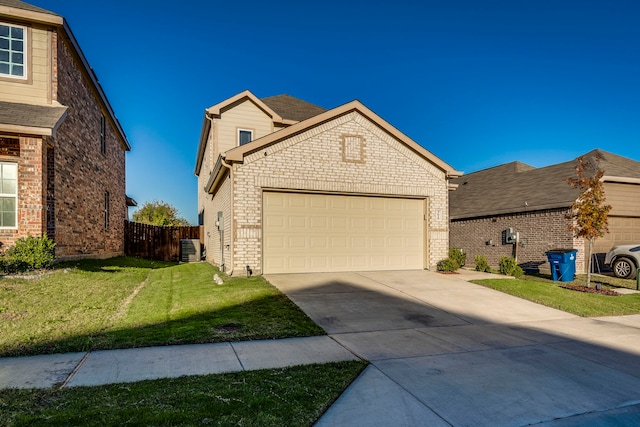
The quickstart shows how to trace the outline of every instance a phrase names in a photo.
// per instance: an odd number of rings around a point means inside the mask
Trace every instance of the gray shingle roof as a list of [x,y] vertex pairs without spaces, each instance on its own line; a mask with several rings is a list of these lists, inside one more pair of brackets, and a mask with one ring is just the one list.
[[45,13],[57,16],[60,16],[52,12],[32,5],[19,0],[0,0],[0,6],[4,6],[16,8],[30,11],[37,12]]
[[[450,194],[450,219],[458,219],[567,207],[578,197],[579,191],[571,187],[567,182],[567,177],[574,177],[577,159],[541,168],[534,168],[519,162],[514,162],[475,172],[450,181],[459,187]],[[632,178],[640,178],[640,162],[597,149],[581,156],[604,171],[605,175]]]
[[326,109],[299,99],[285,94],[260,99],[267,105],[284,119],[299,121],[302,121],[327,111]]
[[63,117],[68,107],[58,106],[51,106],[23,104],[0,101],[0,125],[13,125],[39,128],[54,129],[59,123]]

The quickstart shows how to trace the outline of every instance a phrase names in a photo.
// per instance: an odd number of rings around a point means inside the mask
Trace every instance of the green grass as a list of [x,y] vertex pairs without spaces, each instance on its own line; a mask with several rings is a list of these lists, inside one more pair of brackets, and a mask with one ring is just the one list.
[[[605,296],[587,293],[561,288],[562,282],[556,282],[543,278],[526,276],[526,280],[506,279],[473,280],[473,282],[496,290],[554,308],[585,317],[591,317],[636,314],[640,313],[640,294],[613,296]],[[578,277],[576,281],[566,284],[581,285],[587,282]]]
[[366,366],[365,362],[342,362],[319,365],[311,365],[280,369],[238,372],[229,374],[187,377],[94,387],[82,387],[59,390],[0,390],[0,425],[7,426],[80,426],[116,426],[133,425],[178,426],[210,425],[217,426],[309,426],[316,420]]
[[91,260],[58,266],[54,272],[39,279],[31,280],[4,278],[0,280],[0,356],[12,356],[173,344],[202,343],[318,335],[325,333],[285,296],[261,277],[243,278],[225,278],[224,285],[215,285],[213,275],[220,272],[208,263],[178,264],[122,257],[108,260]]

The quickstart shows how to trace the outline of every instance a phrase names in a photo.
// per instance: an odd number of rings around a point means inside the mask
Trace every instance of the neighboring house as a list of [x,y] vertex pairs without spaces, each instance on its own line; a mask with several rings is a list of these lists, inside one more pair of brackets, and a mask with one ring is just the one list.
[[[450,198],[450,231],[451,246],[464,249],[467,254],[467,263],[472,265],[475,255],[485,255],[490,265],[497,267],[500,256],[514,256],[516,250],[513,244],[505,242],[504,231],[510,228],[519,235],[517,254],[519,264],[528,269],[549,269],[545,252],[557,248],[569,248],[578,249],[576,271],[584,272],[586,268],[585,255],[588,249],[584,240],[574,238],[569,229],[570,220],[566,218],[572,204],[579,195],[579,191],[568,185],[567,178],[576,176],[575,168],[577,160],[539,168],[535,168],[519,162],[514,162],[468,174],[453,180],[459,186]],[[640,243],[640,162],[600,150],[594,150],[582,156],[596,167],[604,171],[605,202],[613,207],[609,215],[609,233],[594,242],[595,271],[602,267],[603,255],[615,244]]]
[[259,99],[248,90],[206,109],[194,173],[198,176],[199,207],[207,260],[223,267],[228,273],[245,274],[250,270],[255,273],[314,272],[432,268],[447,254],[449,229],[448,211],[449,179],[460,174],[356,100],[329,111],[287,95]]
[[102,89],[65,20],[56,14],[17,0],[0,0],[0,242],[5,247],[12,245],[16,239],[30,235],[38,236],[46,234],[56,242],[57,257],[109,256],[124,253],[124,222],[128,216],[125,192],[125,152],[130,150],[130,145]]

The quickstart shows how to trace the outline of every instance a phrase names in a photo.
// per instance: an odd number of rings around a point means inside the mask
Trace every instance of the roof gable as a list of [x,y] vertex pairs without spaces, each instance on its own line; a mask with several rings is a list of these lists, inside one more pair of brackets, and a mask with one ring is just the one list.
[[[321,125],[341,116],[356,111],[391,136],[444,172],[448,178],[462,174],[408,137],[358,101],[354,100],[348,103],[281,130],[221,154],[226,162],[243,162],[245,156],[252,154],[274,144]],[[217,171],[215,167],[206,190],[210,191],[216,178]]]
[[252,102],[274,121],[274,122],[281,123],[285,121],[281,116],[261,100],[248,90],[246,90],[225,100],[206,109],[206,114],[214,117],[218,117],[225,111],[230,109],[239,104],[248,100]]

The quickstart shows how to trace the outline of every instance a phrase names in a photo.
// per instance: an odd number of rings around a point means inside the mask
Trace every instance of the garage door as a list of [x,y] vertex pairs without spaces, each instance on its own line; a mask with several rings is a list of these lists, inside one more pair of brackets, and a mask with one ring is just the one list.
[[636,217],[629,217],[609,216],[608,223],[609,233],[594,242],[594,253],[607,253],[614,245],[631,244],[640,244],[640,218]]
[[263,215],[264,273],[278,273],[422,269],[424,262],[424,200],[394,198],[291,193],[265,192],[263,199]]

